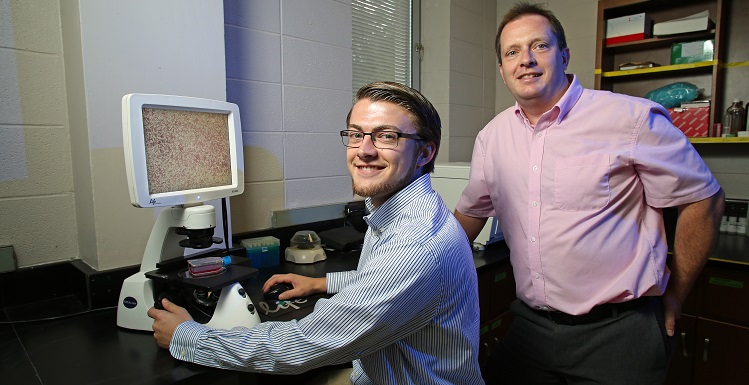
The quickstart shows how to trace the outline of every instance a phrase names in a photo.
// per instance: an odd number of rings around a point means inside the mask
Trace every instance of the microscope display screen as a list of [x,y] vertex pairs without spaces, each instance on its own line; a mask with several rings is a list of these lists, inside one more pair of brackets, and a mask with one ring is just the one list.
[[137,207],[147,207],[193,205],[240,194],[244,191],[244,165],[242,136],[238,105],[224,101],[169,95],[143,94],[128,94],[122,98],[123,140],[126,171],[131,203]]
[[221,186],[231,185],[232,181],[229,136],[226,128],[228,124],[228,114],[152,108],[143,108],[143,122],[149,194],[154,194]]

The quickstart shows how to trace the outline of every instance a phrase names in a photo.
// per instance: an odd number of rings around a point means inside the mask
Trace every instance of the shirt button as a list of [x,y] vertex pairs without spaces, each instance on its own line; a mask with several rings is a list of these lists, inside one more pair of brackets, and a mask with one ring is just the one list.
[[540,277],[539,273],[534,273],[534,278],[539,279]]
[[539,169],[539,167],[537,166],[533,166],[533,171],[538,171]]
[[535,237],[531,237],[531,242],[534,243],[536,242],[536,238]]
[[538,206],[538,202],[537,201],[533,201],[532,203],[532,207],[536,207]]
[[539,132],[539,133],[536,134],[537,139],[538,138],[540,138],[544,135],[543,134]]
[[185,358],[186,356],[186,350],[184,349],[183,348],[180,352],[181,357]]
[[545,311],[549,311],[549,307],[545,306],[541,306],[540,309]]

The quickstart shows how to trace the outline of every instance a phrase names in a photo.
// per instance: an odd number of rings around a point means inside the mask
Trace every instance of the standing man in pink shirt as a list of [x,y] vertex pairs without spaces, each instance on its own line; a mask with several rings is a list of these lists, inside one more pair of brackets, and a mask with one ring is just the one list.
[[[495,39],[501,77],[517,103],[495,117],[477,136],[472,157],[470,180],[454,212],[471,240],[475,239],[488,217],[497,216],[511,253],[518,300],[511,307],[515,317],[508,334],[491,357],[484,376],[488,384],[662,384],[666,376],[676,324],[681,307],[715,243],[724,202],[724,192],[686,137],[671,123],[667,110],[652,101],[609,92],[583,89],[575,76],[565,74],[571,56],[562,27],[555,15],[538,4],[518,3],[504,16]],[[679,210],[672,261],[667,265],[667,244],[661,208],[676,206]]]

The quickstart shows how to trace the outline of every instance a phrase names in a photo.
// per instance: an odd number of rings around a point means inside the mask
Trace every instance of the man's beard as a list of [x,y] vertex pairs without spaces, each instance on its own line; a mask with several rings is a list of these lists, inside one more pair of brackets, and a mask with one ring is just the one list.
[[401,179],[394,182],[389,181],[365,187],[361,187],[357,186],[355,181],[352,178],[352,189],[355,194],[362,197],[377,197],[389,194],[388,198],[410,184],[417,167],[415,162],[411,170]]

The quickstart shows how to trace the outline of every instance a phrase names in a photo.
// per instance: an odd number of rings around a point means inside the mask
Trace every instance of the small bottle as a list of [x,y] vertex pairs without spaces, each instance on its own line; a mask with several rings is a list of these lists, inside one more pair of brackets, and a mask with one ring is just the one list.
[[735,137],[737,133],[745,128],[745,110],[740,99],[734,99],[732,105],[727,110],[724,118],[723,127],[723,136]]
[[742,235],[747,235],[747,218],[738,218],[737,230],[737,234]]
[[727,229],[727,233],[730,234],[736,234],[737,232],[738,221],[736,216],[730,216],[728,219]]

